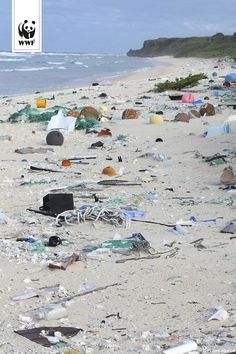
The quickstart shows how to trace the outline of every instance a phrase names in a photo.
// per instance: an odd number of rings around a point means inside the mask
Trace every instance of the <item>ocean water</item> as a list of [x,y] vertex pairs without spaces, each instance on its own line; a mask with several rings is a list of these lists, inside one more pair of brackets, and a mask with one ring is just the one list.
[[57,89],[74,88],[95,82],[101,82],[147,68],[153,67],[153,62],[149,59],[129,57],[125,55],[97,54],[79,54],[57,53],[39,53],[41,54],[0,52],[0,95],[12,95],[28,93],[32,93],[36,91],[48,91]]

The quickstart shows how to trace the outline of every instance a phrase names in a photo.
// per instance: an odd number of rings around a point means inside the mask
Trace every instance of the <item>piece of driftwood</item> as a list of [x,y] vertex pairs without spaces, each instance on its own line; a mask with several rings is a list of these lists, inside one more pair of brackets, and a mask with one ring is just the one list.
[[135,182],[131,182],[124,180],[117,180],[113,179],[115,180],[102,180],[98,182],[97,183],[97,184],[107,186],[139,186],[143,184],[141,183]]
[[78,297],[86,296],[86,295],[100,291],[105,290],[108,288],[118,286],[122,284],[120,283],[114,283],[104,286],[98,287],[94,289],[83,291],[71,296],[64,298],[59,301],[58,301],[53,304],[56,304],[69,301],[74,299]]
[[78,254],[74,253],[72,255],[66,258],[59,262],[55,263],[49,263],[48,267],[51,269],[55,269],[66,270],[68,266],[74,263],[75,262],[80,260],[80,256]]
[[136,261],[144,259],[150,259],[159,258],[162,256],[158,255],[150,255],[148,256],[136,257],[121,259],[116,261],[116,263],[124,263],[128,261]]

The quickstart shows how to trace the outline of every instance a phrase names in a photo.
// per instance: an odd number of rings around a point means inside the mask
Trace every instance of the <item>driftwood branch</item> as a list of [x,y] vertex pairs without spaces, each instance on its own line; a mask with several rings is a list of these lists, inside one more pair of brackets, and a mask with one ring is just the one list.
[[104,290],[108,288],[118,286],[122,284],[120,283],[115,283],[104,286],[98,287],[95,289],[84,291],[79,293],[65,298],[60,300],[60,301],[53,303],[55,304],[63,302],[66,302],[78,297],[80,297],[93,293]]
[[158,255],[148,255],[150,256],[136,257],[128,258],[117,260],[116,263],[124,263],[128,261],[133,261],[133,260],[137,261],[135,260],[150,259],[159,258],[162,256]]

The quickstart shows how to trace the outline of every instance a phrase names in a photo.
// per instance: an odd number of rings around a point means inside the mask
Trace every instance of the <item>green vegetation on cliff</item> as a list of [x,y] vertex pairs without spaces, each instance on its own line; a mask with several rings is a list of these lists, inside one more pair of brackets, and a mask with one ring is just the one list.
[[200,37],[178,38],[162,38],[151,40],[144,41],[143,48],[136,50],[131,50],[126,54],[129,56],[148,57],[152,57],[170,55],[176,57],[202,57],[206,58],[221,57],[229,56],[232,57],[236,57],[236,32],[232,35],[225,35],[222,33],[218,33],[210,37]]

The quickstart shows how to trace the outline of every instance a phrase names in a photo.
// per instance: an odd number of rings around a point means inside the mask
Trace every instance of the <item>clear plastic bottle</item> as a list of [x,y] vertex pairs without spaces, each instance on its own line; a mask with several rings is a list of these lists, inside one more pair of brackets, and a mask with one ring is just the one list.
[[51,304],[43,308],[41,308],[33,313],[33,316],[35,320],[47,320],[47,321],[59,319],[66,317],[67,317],[68,313],[68,311],[65,303],[61,303],[59,304]]

